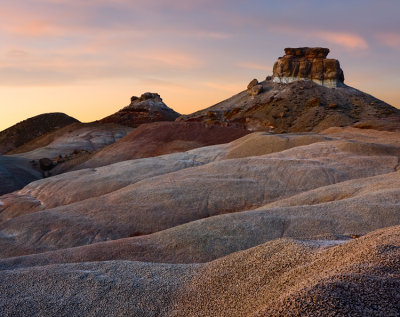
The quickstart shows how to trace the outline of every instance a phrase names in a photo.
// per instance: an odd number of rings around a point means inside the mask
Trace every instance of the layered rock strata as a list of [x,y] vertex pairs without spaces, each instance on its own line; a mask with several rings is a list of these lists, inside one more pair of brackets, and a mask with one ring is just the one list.
[[285,55],[276,61],[273,68],[273,81],[277,83],[289,83],[300,80],[311,80],[316,83],[325,87],[334,88],[343,85],[344,79],[344,75],[338,60],[326,58],[329,53],[329,49],[317,47],[317,48],[302,47],[300,48],[285,48]]

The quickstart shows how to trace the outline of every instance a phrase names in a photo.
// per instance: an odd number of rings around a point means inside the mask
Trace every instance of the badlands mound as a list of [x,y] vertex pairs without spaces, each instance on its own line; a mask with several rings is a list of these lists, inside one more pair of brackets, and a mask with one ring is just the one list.
[[400,128],[400,111],[384,102],[372,96],[344,84],[344,76],[338,60],[326,59],[329,49],[319,48],[286,48],[284,56],[279,58],[274,67],[273,76],[268,76],[266,81],[259,82],[255,79],[251,81],[246,90],[209,108],[179,117],[179,121],[196,121],[225,126],[235,126],[245,128],[251,131],[271,131],[276,133],[310,131],[318,132],[332,126],[347,126],[359,123],[361,127],[369,127],[391,125],[390,129]]
[[46,133],[79,121],[63,113],[48,113],[46,114],[42,114],[25,120],[7,129],[0,132],[0,154],[3,154],[13,150],[18,147]]
[[101,123],[114,123],[132,127],[136,127],[144,123],[163,121],[174,121],[180,114],[176,112],[165,104],[157,93],[148,93],[143,93],[140,97],[132,96],[130,104],[114,114],[100,120]]
[[226,143],[232,141],[249,133],[247,130],[231,127],[222,127],[195,122],[157,122],[148,124],[142,124],[119,141],[96,152],[85,162],[73,169],[92,168],[107,165],[118,162],[140,158],[157,156],[170,153],[187,151],[191,149],[212,145]]
[[133,129],[131,128],[115,124],[87,123],[75,123],[45,134],[9,152],[9,156],[28,159],[34,167],[42,171],[45,176],[60,174],[69,170],[87,160],[90,156],[90,154],[121,139],[125,135]]

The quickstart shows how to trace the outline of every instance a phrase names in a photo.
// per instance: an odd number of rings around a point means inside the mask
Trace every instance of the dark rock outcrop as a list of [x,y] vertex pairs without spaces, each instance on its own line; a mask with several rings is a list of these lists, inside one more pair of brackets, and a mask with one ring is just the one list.
[[[12,192],[20,189],[31,182],[40,179],[42,176],[40,172],[30,163],[28,159],[18,157],[8,156],[0,156],[0,195]],[[2,205],[0,201],[0,215],[1,213],[1,207]]]
[[279,58],[277,62],[275,62],[273,69],[273,81],[279,83],[288,83],[299,80],[311,80],[320,85],[332,88],[340,86],[344,81],[344,75],[338,60],[326,58],[329,52],[329,48],[315,48],[304,47],[300,48],[286,48],[284,56]]
[[148,92],[143,94],[139,97],[133,96],[130,104],[114,114],[100,120],[101,123],[115,123],[131,127],[136,127],[144,123],[163,121],[174,121],[180,114],[176,112],[165,104],[157,93],[150,93]]
[[7,129],[0,132],[0,154],[3,154],[13,150],[22,145],[27,143],[32,140],[43,135],[44,134],[74,123],[79,122],[78,120],[63,113],[46,113],[25,120]]

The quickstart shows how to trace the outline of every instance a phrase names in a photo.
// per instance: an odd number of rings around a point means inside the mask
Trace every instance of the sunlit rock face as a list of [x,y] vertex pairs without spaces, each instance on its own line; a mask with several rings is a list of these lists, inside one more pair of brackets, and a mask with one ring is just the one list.
[[301,80],[311,80],[320,85],[331,88],[340,87],[344,81],[344,75],[338,60],[326,58],[329,53],[329,49],[317,47],[318,48],[301,47],[303,48],[285,48],[285,55],[276,61],[273,68],[273,81],[277,83],[289,83]]

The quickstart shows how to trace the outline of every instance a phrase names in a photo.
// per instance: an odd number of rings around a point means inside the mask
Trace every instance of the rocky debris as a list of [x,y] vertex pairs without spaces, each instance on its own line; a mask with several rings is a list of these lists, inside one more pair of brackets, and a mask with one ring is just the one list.
[[2,154],[10,152],[26,143],[47,133],[80,121],[63,113],[48,113],[46,114],[42,114],[25,120],[7,129],[0,132],[0,154]]
[[[307,107],[319,107],[321,103],[320,98],[316,97],[313,97],[309,99],[306,104]],[[331,108],[330,105],[329,107]]]
[[311,80],[320,85],[331,88],[341,86],[344,81],[344,75],[338,60],[326,58],[329,52],[329,48],[316,48],[303,47],[299,48],[286,48],[284,56],[279,58],[273,67],[273,81],[279,83],[288,83],[299,80]]
[[255,96],[261,93],[263,89],[263,86],[259,84],[259,83],[257,79],[254,79],[248,84],[247,89],[250,96]]
[[101,123],[115,123],[131,127],[136,127],[144,123],[163,121],[174,121],[180,114],[176,112],[165,104],[159,94],[155,93],[146,92],[139,97],[133,96],[130,104],[114,114],[100,120]]
[[251,80],[247,87],[248,90],[250,90],[255,86],[259,84],[258,80],[257,79],[253,79],[252,82]]

